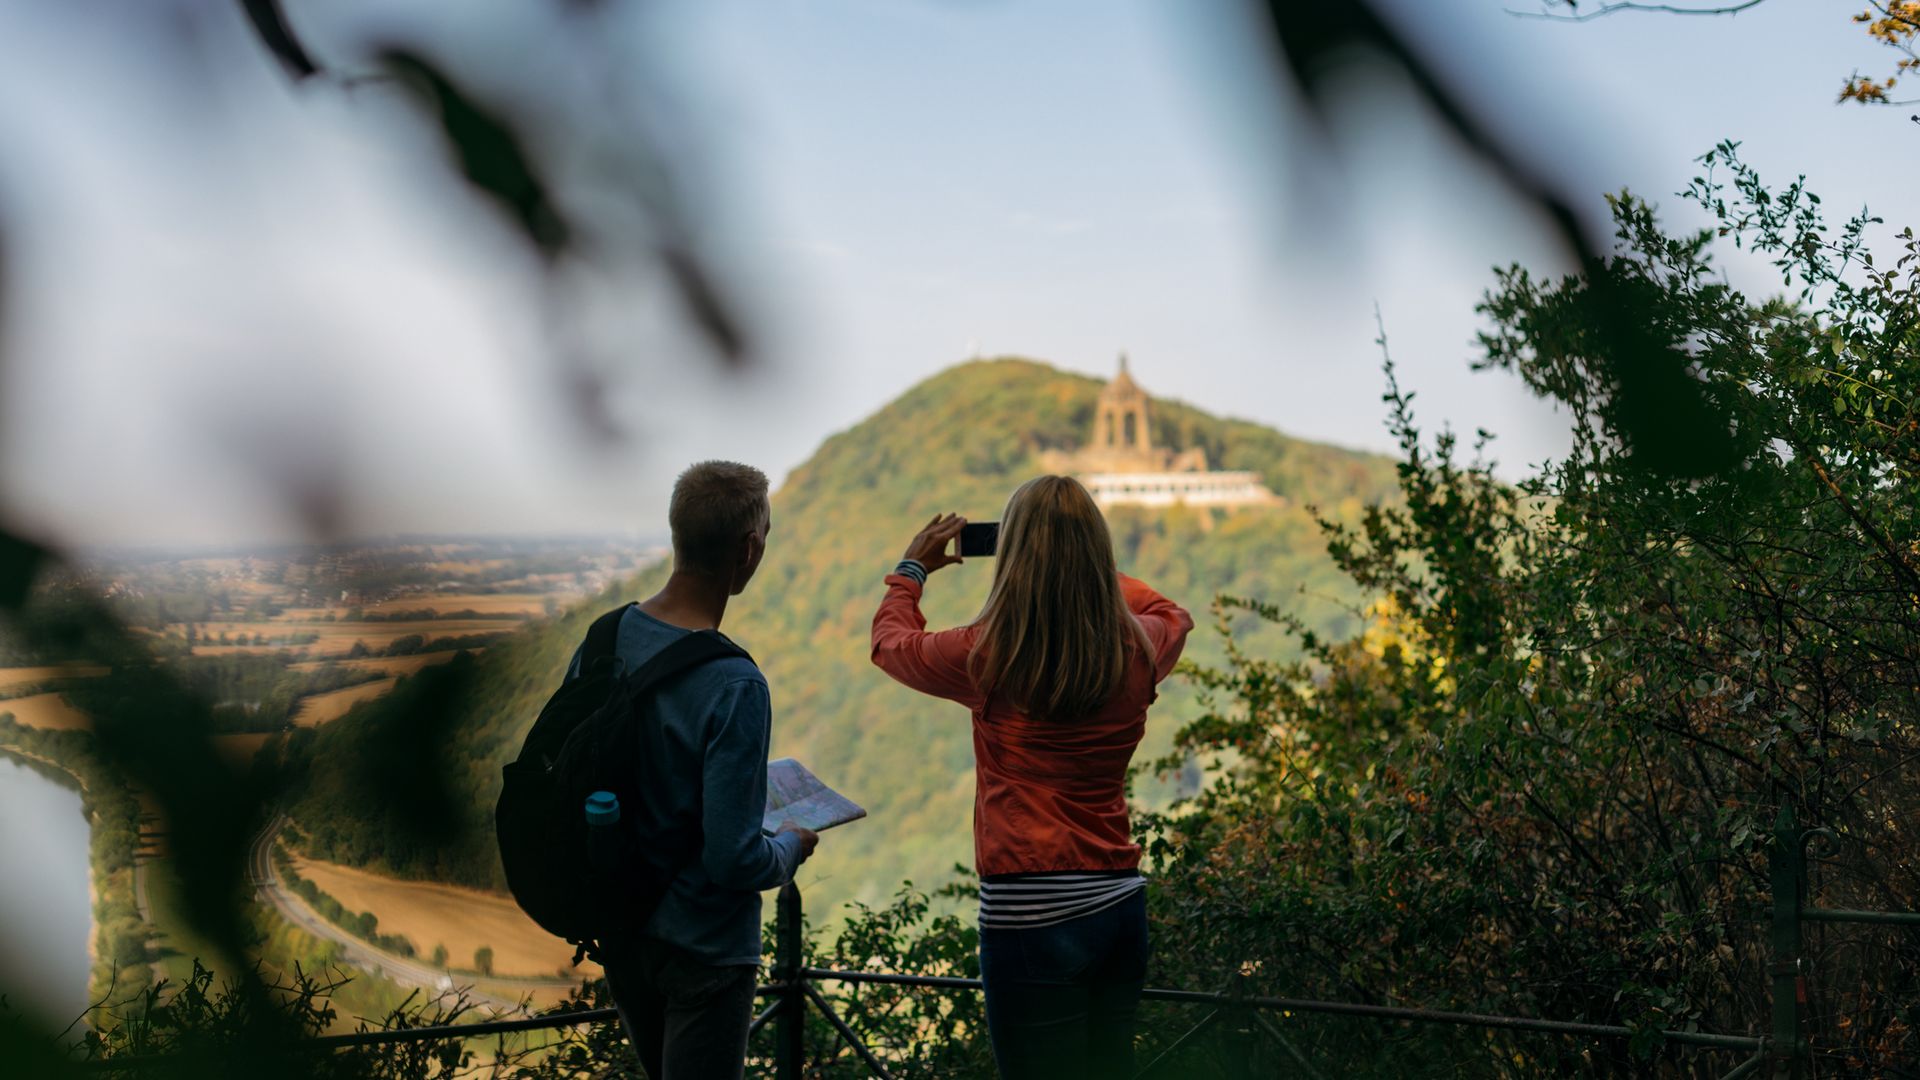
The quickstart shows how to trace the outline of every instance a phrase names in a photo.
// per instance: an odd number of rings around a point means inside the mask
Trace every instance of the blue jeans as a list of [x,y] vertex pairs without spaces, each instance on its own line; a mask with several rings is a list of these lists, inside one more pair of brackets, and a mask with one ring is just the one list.
[[1133,1021],[1145,977],[1149,948],[1144,889],[1109,908],[1041,929],[981,929],[980,960],[990,1038],[1001,1076],[1010,1080],[1069,1080],[1081,1077],[1124,1078],[1132,1075]]

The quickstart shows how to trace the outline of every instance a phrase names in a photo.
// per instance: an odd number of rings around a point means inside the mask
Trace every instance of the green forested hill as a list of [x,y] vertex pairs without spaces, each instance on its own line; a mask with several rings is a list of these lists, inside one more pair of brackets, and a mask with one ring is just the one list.
[[[833,918],[828,906],[847,899],[880,900],[907,878],[929,888],[948,878],[954,862],[971,862],[971,746],[965,711],[896,686],[869,663],[867,630],[882,581],[915,530],[937,511],[958,511],[977,521],[997,518],[1011,489],[1038,471],[1041,451],[1077,448],[1090,429],[1100,381],[1027,361],[1006,359],[967,363],[928,379],[862,423],[830,438],[776,493],[768,553],[758,577],[728,612],[725,630],[756,655],[773,689],[775,756],[795,756],[869,810],[870,818],[827,834],[800,876],[815,919]],[[1255,424],[1217,418],[1178,403],[1155,402],[1152,427],[1157,445],[1204,448],[1215,468],[1256,470],[1286,502],[1282,507],[1220,511],[1112,509],[1109,514],[1121,566],[1194,611],[1199,622],[1188,655],[1218,656],[1206,609],[1217,592],[1258,596],[1287,605],[1318,627],[1341,634],[1353,628],[1340,603],[1351,594],[1328,560],[1307,504],[1340,518],[1395,492],[1391,460],[1293,439]],[[592,616],[618,600],[649,595],[663,571],[655,570],[620,591],[514,637],[473,661],[456,703],[432,736],[462,807],[471,807],[470,837],[449,847],[407,842],[389,820],[365,810],[379,801],[348,788],[340,764],[390,752],[389,741],[417,738],[437,686],[431,672],[315,733],[301,732],[289,755],[297,794],[293,813],[324,855],[393,872],[497,886],[489,816],[501,765],[512,754]],[[984,599],[992,567],[977,560],[939,572],[930,583],[924,610],[935,628],[970,619]],[[1143,756],[1160,749],[1194,705],[1185,687],[1168,686],[1155,707]],[[1148,784],[1141,797],[1163,798],[1165,787]]]

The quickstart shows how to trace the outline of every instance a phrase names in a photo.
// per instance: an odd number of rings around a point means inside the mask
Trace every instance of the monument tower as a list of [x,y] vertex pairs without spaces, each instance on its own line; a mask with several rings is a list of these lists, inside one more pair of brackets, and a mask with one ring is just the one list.
[[1093,429],[1086,447],[1075,455],[1048,454],[1041,461],[1051,471],[1076,473],[1101,505],[1168,506],[1178,504],[1225,507],[1275,504],[1280,501],[1251,471],[1211,471],[1203,449],[1195,446],[1179,452],[1154,445],[1151,432],[1150,398],[1129,373],[1127,356],[1122,353],[1116,376],[1102,390],[1096,406]]
[[1147,449],[1151,444],[1147,418],[1148,398],[1130,376],[1126,354],[1121,353],[1118,374],[1103,390],[1099,400],[1095,431],[1095,445],[1107,450],[1122,449]]

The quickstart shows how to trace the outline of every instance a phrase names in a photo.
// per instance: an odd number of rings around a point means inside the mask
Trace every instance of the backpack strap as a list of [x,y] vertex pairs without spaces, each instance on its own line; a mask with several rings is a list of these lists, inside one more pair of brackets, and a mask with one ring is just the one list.
[[658,684],[675,675],[713,660],[735,656],[754,662],[746,651],[716,630],[701,630],[688,633],[652,656],[626,677],[629,692],[636,700]]
[[581,650],[579,670],[582,675],[600,659],[614,657],[619,627],[625,614],[634,604],[630,602],[600,616],[590,625]]

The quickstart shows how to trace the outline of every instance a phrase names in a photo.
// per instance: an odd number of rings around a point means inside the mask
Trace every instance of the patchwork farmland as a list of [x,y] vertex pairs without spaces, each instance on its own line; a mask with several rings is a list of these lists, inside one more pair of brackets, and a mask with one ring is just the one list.
[[473,970],[475,953],[482,948],[492,949],[491,972],[498,976],[547,978],[597,975],[597,967],[584,961],[579,976],[571,966],[572,947],[537,926],[509,897],[445,884],[401,880],[349,867],[297,857],[292,861],[296,872],[352,912],[373,913],[381,934],[397,934],[411,941],[416,956],[431,957],[444,948],[445,966]]
[[[283,746],[302,731],[330,723],[432,666],[445,664],[558,614],[635,573],[662,554],[657,545],[612,540],[522,541],[480,539],[409,542],[218,555],[101,557],[36,587],[45,605],[33,605],[0,636],[0,711],[25,730],[87,732],[98,716],[146,693],[135,680],[156,670],[209,708],[215,754],[233,773],[269,783]],[[505,897],[302,860],[300,872],[353,911],[375,916],[383,935],[403,935],[423,964],[444,948],[440,972],[471,973],[484,946],[496,995],[557,998],[571,979],[594,973],[568,969],[572,950],[541,931]],[[139,811],[131,880],[154,971],[184,978],[202,940],[185,922],[174,881],[169,826],[160,800],[136,786]],[[379,946],[332,922],[298,923],[261,893],[254,916],[265,927],[256,958],[278,971],[343,963],[360,968],[365,1005],[376,1013],[405,995]],[[77,594],[109,611],[126,630],[110,663],[59,631],[63,599]]]

